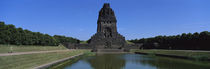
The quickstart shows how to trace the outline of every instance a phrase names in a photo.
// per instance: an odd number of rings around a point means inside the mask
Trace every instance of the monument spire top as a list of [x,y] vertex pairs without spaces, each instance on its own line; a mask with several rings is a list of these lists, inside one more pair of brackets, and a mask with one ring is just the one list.
[[104,3],[103,9],[104,8],[110,8],[110,4],[108,3]]

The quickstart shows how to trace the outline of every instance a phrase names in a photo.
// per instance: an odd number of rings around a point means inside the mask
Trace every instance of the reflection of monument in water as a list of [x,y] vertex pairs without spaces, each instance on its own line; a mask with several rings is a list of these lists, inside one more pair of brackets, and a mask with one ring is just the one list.
[[117,25],[116,27],[117,23],[116,25],[117,22],[114,11],[110,8],[110,4],[109,3],[105,3],[102,9],[100,10],[97,24],[97,33],[91,37],[90,44],[91,45],[92,45],[94,49],[120,49],[124,47],[122,46],[124,46],[126,42],[125,43],[125,38],[117,32]]
[[122,55],[120,54],[115,54],[117,55],[109,54],[101,54],[103,55],[98,54],[97,55],[93,57],[86,60],[91,66],[92,67],[94,68],[92,69],[123,69],[124,68],[126,64],[126,60],[123,58],[118,57]]

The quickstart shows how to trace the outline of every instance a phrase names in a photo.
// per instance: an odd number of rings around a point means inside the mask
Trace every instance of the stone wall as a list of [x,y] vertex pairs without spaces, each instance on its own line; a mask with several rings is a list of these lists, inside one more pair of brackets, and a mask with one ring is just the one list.
[[69,43],[64,43],[64,46],[69,49],[92,49],[92,46],[89,44],[81,44]]
[[[94,49],[94,45],[93,47],[91,44],[79,44],[69,43],[65,43],[64,46],[69,49]],[[141,49],[143,45],[144,44],[126,44],[120,48],[125,51],[129,51],[131,49]]]

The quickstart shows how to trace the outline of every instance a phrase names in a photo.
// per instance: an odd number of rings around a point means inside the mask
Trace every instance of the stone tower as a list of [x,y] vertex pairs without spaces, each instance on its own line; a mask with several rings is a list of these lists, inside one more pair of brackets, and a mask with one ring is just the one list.
[[110,4],[109,3],[105,3],[102,9],[100,10],[98,19],[97,24],[97,33],[91,37],[90,44],[94,49],[119,49],[123,48],[126,42],[125,43],[125,38],[117,32],[117,25],[116,27],[117,23],[116,25],[117,22],[114,11],[110,8]]

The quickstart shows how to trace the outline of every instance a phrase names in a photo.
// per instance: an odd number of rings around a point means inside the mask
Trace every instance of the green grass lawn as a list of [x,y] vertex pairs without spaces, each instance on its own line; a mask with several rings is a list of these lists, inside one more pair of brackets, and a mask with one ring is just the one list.
[[36,51],[43,51],[56,50],[64,50],[68,49],[63,46],[23,46],[9,45],[0,45],[0,53],[7,53],[11,51],[16,52],[23,52]]
[[210,52],[205,52],[193,51],[189,51],[179,50],[181,51],[173,50],[131,50],[131,52],[139,52],[153,54],[160,54],[171,55],[184,56],[195,58],[209,58],[210,60]]
[[21,55],[9,56],[1,56],[0,59],[0,69],[30,69],[40,65],[44,64],[57,60],[68,57],[76,55],[82,53],[87,53],[91,51],[87,50],[73,50],[75,51],[61,52],[46,53],[34,54]]
[[127,40],[126,39],[126,43],[129,44],[134,44],[134,43]]
[[80,44],[88,44],[88,42],[86,41],[81,41]]

